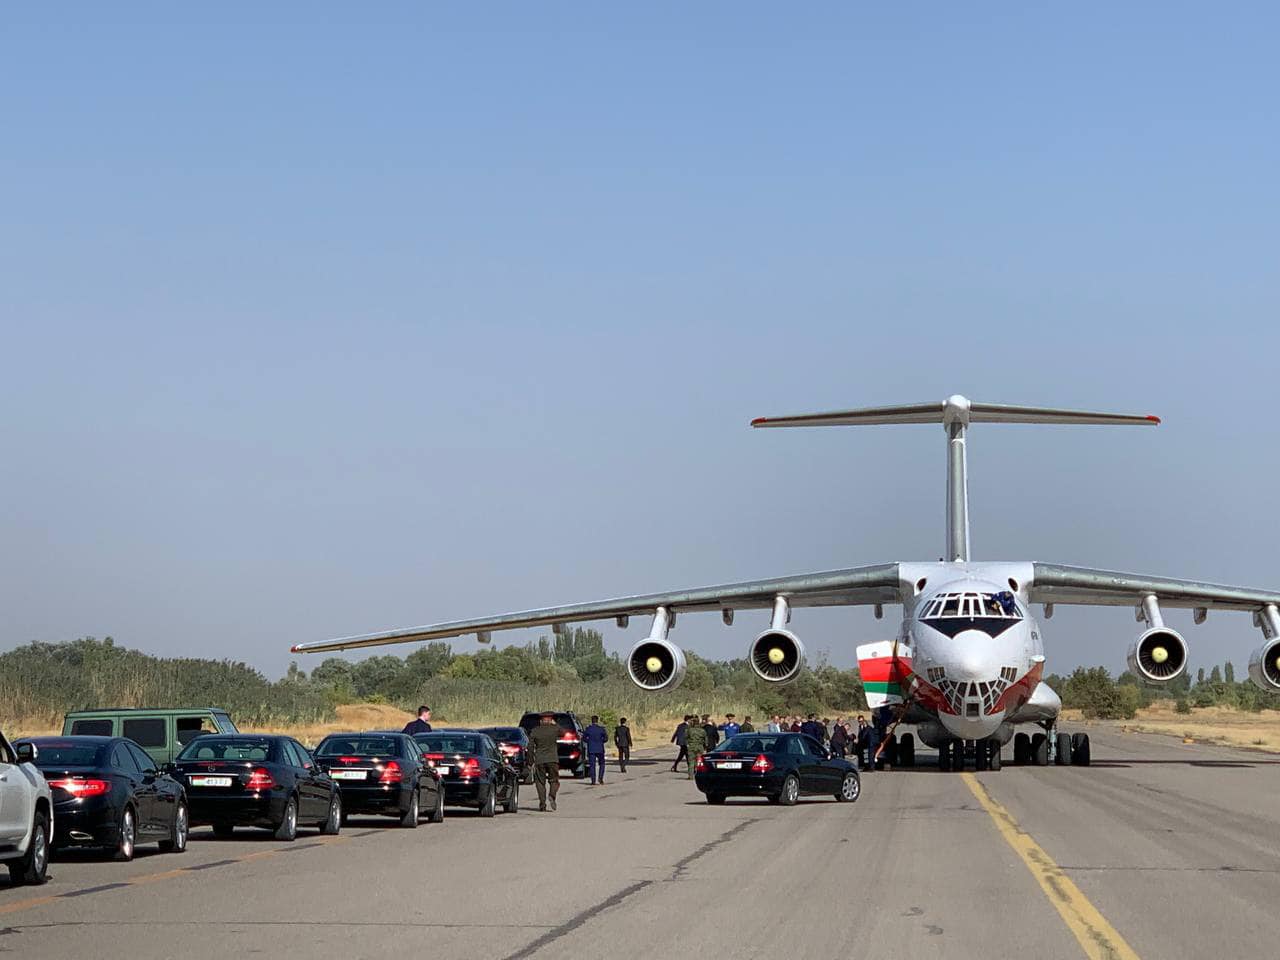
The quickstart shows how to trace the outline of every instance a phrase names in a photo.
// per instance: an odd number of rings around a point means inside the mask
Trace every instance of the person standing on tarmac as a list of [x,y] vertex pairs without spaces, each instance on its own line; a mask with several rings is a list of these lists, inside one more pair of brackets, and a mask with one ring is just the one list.
[[549,803],[551,811],[556,811],[556,798],[559,787],[559,766],[558,749],[559,727],[553,714],[543,714],[540,719],[540,723],[529,732],[529,748],[534,766],[534,782],[539,798],[539,810],[546,812]]
[[626,765],[630,758],[630,753],[632,745],[632,734],[625,717],[622,717],[614,732],[614,740],[618,753],[619,768],[621,773],[626,773]]
[[605,763],[605,757],[608,740],[608,730],[599,723],[598,715],[592,715],[590,723],[584,731],[583,739],[587,754],[591,780],[591,786],[604,783]]
[[412,720],[403,728],[402,733],[409,735],[414,735],[424,733],[432,733],[432,728],[430,723],[431,713],[431,708],[425,705],[421,705],[418,709],[416,719]]
[[747,715],[740,727],[739,733],[752,733],[756,732],[754,726],[751,721],[751,717]]
[[687,748],[686,744],[687,732],[690,725],[691,718],[689,715],[685,715],[684,719],[676,728],[671,738],[671,742],[677,744],[679,748],[679,752],[673,763],[672,772],[676,772],[679,768],[681,761],[687,759]]
[[708,748],[708,736],[706,727],[698,723],[695,718],[688,726],[686,733],[687,765],[688,779],[694,779],[695,773],[695,768],[698,757],[705,753]]
[[724,733],[724,739],[727,739],[738,734],[741,728],[735,719],[735,715],[731,713],[726,715],[726,721],[721,728]]
[[[711,719],[709,713],[702,716],[702,726],[706,735],[706,743],[703,752],[707,750],[712,749],[719,743],[720,737],[718,727]],[[692,757],[692,750],[690,754]]]

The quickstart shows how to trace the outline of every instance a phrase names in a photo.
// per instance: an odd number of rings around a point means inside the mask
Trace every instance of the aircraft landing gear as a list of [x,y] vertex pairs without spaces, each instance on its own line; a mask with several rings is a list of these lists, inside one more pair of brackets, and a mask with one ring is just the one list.
[[1038,732],[1030,738],[1030,755],[1029,760],[1032,765],[1049,766],[1049,740],[1045,733]]
[[914,767],[915,753],[915,741],[912,733],[904,733],[899,739],[897,743],[897,761],[896,766],[904,768],[909,768]]
[[1013,761],[1015,765],[1026,765],[1029,761],[1031,757],[1031,739],[1027,733],[1019,732],[1014,735],[1013,742]]
[[1074,766],[1089,766],[1091,762],[1090,742],[1088,734],[1079,733],[1071,736],[1070,740],[1071,748],[1071,761]]

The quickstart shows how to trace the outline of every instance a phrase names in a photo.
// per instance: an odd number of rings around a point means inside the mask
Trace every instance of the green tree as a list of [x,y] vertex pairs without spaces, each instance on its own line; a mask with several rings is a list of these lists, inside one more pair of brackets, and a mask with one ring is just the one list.
[[1227,661],[1224,665],[1224,679],[1226,683],[1231,684],[1235,683],[1235,673],[1233,664],[1231,661]]

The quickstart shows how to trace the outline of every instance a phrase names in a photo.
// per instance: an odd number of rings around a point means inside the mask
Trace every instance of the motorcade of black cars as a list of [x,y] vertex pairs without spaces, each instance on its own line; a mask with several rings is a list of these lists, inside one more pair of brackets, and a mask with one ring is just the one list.
[[584,727],[573,712],[559,711],[537,711],[525,713],[518,724],[527,734],[540,724],[542,716],[549,712],[553,715],[559,728],[558,747],[559,768],[570,770],[574,777],[584,777],[586,772],[587,759],[583,742]]
[[339,785],[344,801],[344,814],[369,814],[398,817],[402,827],[415,828],[424,809],[430,823],[443,822],[445,794],[439,775],[426,760],[412,737],[401,733],[344,733],[327,735],[317,746],[314,755],[317,762]]
[[496,743],[487,734],[472,730],[444,729],[414,736],[427,760],[439,775],[443,784],[446,805],[474,807],[482,817],[492,817],[499,807],[506,813],[516,813],[519,807],[519,774],[503,757]]
[[186,788],[193,825],[211,825],[217,838],[229,838],[237,827],[267,828],[278,840],[294,841],[301,824],[313,825],[323,834],[338,834],[344,811],[344,798],[335,783],[302,745],[288,736],[256,734],[204,735],[185,746],[171,768]]
[[189,808],[183,784],[160,768],[140,746],[125,738],[98,736],[33,737],[20,742],[35,745],[35,766],[42,772],[50,788],[54,814],[53,850],[88,846],[105,850],[116,860],[132,861],[138,843],[157,842],[162,851],[181,853],[188,847]]
[[525,730],[520,726],[480,727],[479,732],[487,734],[493,739],[503,757],[519,774],[520,782],[526,784],[532,783],[532,764],[529,757],[529,738]]
[[751,733],[734,735],[700,757],[695,766],[696,787],[705,794],[708,803],[721,804],[730,796],[764,796],[772,803],[792,805],[803,795],[831,795],[841,802],[855,802],[860,794],[859,773],[851,762],[834,756],[814,739],[802,734]]

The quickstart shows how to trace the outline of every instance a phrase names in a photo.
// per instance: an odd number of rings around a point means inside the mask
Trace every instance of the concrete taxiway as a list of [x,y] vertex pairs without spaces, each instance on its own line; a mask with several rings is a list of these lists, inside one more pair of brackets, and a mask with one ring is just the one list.
[[538,813],[532,788],[524,789],[522,812],[489,820],[451,809],[444,824],[403,831],[388,821],[354,819],[338,838],[305,835],[290,845],[248,831],[227,842],[197,830],[186,855],[163,855],[144,848],[132,864],[101,862],[77,855],[54,861],[46,887],[13,889],[0,879],[0,951],[35,960],[89,956],[169,958],[431,955],[452,958],[649,957],[752,958],[1080,958],[1272,957],[1280,933],[1280,756],[1093,730],[1093,768],[1013,768],[978,774],[942,773],[931,767],[865,776],[863,798],[854,806],[816,798],[789,809],[750,800],[712,808],[668,763],[641,758],[625,776],[611,767],[604,787],[565,782],[558,813]]

